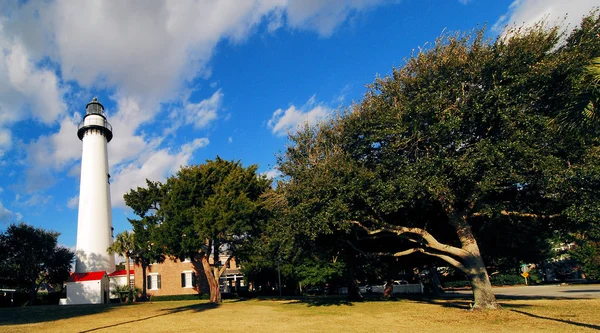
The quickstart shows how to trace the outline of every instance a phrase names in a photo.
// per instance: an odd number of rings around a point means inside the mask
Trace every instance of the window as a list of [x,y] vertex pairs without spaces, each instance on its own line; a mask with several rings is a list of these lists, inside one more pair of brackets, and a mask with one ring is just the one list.
[[196,286],[196,277],[194,272],[190,271],[185,271],[181,273],[181,284],[182,288],[192,288]]
[[191,262],[191,258],[187,257],[183,260],[184,263],[188,263]]
[[161,278],[159,274],[151,274],[147,276],[147,285],[148,289],[153,290],[157,290],[161,288]]

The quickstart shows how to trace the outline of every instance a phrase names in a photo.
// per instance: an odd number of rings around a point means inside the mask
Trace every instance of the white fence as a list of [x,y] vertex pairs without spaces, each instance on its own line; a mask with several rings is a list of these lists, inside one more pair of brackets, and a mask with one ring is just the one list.
[[[409,284],[393,285],[393,294],[422,294],[424,289],[423,290],[423,286],[420,282],[419,284]],[[385,285],[376,285],[371,287],[370,292],[375,293],[383,294],[385,289]],[[360,287],[361,293],[369,293],[368,289],[364,287]]]

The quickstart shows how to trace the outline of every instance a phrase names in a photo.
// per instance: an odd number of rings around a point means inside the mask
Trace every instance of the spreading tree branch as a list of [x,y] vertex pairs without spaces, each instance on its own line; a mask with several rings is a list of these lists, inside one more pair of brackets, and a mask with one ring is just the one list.
[[395,233],[397,235],[408,234],[406,233],[420,235],[426,243],[427,247],[431,248],[440,252],[447,253],[454,256],[461,257],[469,256],[469,253],[463,249],[440,243],[434,236],[422,228],[398,226],[382,222],[380,227],[373,229],[370,228],[357,221],[348,221],[351,223],[366,231],[370,235],[376,235],[385,232]]
[[458,260],[448,255],[436,252],[426,248],[412,248],[401,251],[395,252],[367,252],[359,248],[350,241],[346,241],[350,246],[358,252],[366,256],[386,256],[399,257],[409,255],[418,252],[437,257],[445,261],[449,264],[459,269],[465,273],[469,273],[466,267]]

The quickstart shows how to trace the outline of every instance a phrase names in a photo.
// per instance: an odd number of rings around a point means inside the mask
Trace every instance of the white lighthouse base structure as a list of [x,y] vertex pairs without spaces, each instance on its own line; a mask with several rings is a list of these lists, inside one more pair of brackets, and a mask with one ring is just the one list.
[[66,283],[67,295],[67,299],[60,299],[60,305],[91,304],[104,304],[109,303],[109,278],[105,271],[98,271],[100,272],[80,273],[73,273]]

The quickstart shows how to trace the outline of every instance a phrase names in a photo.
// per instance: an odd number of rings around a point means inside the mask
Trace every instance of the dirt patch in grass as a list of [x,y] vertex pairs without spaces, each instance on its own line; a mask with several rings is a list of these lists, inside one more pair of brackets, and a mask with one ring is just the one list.
[[339,332],[381,332],[415,330],[423,332],[505,332],[538,331],[547,333],[568,331],[589,332],[600,330],[600,299],[574,300],[502,300],[503,309],[498,311],[469,311],[470,300],[461,299],[422,299],[387,301],[372,301],[353,303],[333,298],[307,298],[286,300],[256,299],[245,301],[226,301],[218,306],[202,301],[179,301],[106,306],[48,306],[0,309],[0,332],[106,332],[119,330],[125,332],[172,332],[217,330],[221,332]]

